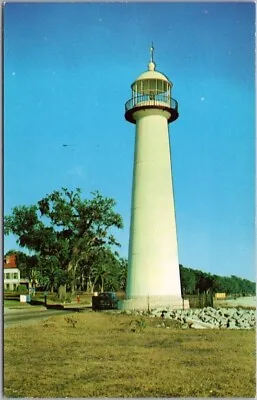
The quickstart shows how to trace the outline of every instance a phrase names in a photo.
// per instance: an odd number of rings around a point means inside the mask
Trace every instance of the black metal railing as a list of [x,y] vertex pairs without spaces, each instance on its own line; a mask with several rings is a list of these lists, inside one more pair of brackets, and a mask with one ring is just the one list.
[[146,94],[148,95],[144,95],[136,96],[127,101],[125,105],[125,110],[126,112],[130,110],[135,107],[146,106],[158,106],[162,105],[173,109],[177,112],[178,112],[178,105],[177,101],[170,96],[166,94]]

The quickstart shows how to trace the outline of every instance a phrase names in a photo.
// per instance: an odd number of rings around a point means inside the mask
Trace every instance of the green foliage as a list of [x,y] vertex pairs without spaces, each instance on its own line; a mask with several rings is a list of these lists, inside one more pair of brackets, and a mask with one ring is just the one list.
[[119,268],[118,273],[119,289],[125,291],[126,287],[127,275],[128,266],[128,262],[127,259],[123,258],[120,259],[120,264]]
[[196,275],[192,269],[183,267],[184,266],[180,265],[180,272],[181,282],[182,292],[184,292],[188,294],[191,294],[195,292],[196,286]]
[[[21,277],[38,283],[46,290],[52,292],[61,286],[70,289],[73,293],[76,289],[92,291],[110,291],[125,290],[127,274],[127,260],[120,258],[115,249],[120,246],[112,231],[123,228],[122,217],[114,211],[115,200],[103,197],[99,192],[94,192],[90,199],[82,199],[80,188],[74,191],[63,188],[59,191],[55,191],[38,201],[35,205],[14,207],[11,214],[4,217],[4,235],[14,234],[17,238],[17,243],[20,247],[30,251],[30,255],[20,251],[15,251],[17,258],[17,265],[21,272]],[[180,274],[183,294],[188,294],[224,292],[228,294],[237,294],[246,295],[255,293],[255,283],[234,276],[224,277],[209,274],[180,265]]]
[[189,268],[180,265],[180,272],[181,282],[183,294],[193,294],[210,292],[211,293],[223,292],[227,294],[251,295],[255,294],[256,288],[256,283],[248,280],[237,277],[233,275],[230,277],[224,277],[207,273]]
[[106,291],[117,291],[119,288],[119,276],[120,264],[119,260],[115,254],[111,250],[107,248],[101,248],[99,251],[97,256],[93,262],[91,271],[91,277],[94,282],[94,288],[101,292]]
[[[23,273],[31,279],[32,272],[36,272],[39,283],[47,289],[53,291],[53,288],[62,285],[67,285],[74,291],[79,279],[83,281],[92,278],[95,282],[100,276],[102,288],[108,281],[110,287],[116,287],[117,283],[114,278],[113,270],[118,268],[119,262],[112,248],[119,245],[112,232],[114,228],[121,229],[123,226],[122,217],[113,210],[116,204],[113,199],[103,197],[99,192],[94,192],[90,200],[81,198],[81,190],[70,191],[64,187],[59,191],[55,191],[42,199],[34,206],[20,206],[13,209],[11,215],[5,216],[4,225],[4,235],[14,234],[17,238],[17,245],[34,252],[32,257],[20,252],[19,257],[19,264]],[[97,268],[98,272],[92,272]],[[112,278],[112,284],[108,278]]]
[[28,294],[28,290],[26,286],[24,285],[19,285],[17,288],[17,292],[20,294]]

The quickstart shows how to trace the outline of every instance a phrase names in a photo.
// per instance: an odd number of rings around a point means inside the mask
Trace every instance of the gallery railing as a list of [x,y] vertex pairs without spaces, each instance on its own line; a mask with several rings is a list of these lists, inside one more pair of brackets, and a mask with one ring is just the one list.
[[143,106],[163,106],[171,108],[177,112],[178,112],[178,105],[177,101],[170,96],[166,94],[146,94],[148,95],[143,95],[135,96],[126,102],[125,106],[125,110],[126,112],[132,109],[133,108]]

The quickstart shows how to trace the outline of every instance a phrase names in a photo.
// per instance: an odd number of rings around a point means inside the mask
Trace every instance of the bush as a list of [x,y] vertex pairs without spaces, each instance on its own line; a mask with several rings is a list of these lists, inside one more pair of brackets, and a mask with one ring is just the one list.
[[28,294],[28,289],[26,285],[19,285],[17,288],[17,292],[20,294]]
[[65,319],[67,323],[71,325],[73,327],[75,327],[77,323],[77,319],[76,321],[73,317],[67,317],[63,318]]
[[65,298],[65,302],[67,303],[71,303],[72,299],[71,301],[71,296],[69,295],[68,294]]
[[[49,293],[47,297],[48,299],[54,301],[58,301],[58,294],[56,293]],[[44,293],[43,294],[44,296]]]
[[132,332],[141,332],[142,330],[142,329],[146,328],[146,323],[144,319],[142,318],[139,320],[131,320],[129,326],[130,324],[130,328]]

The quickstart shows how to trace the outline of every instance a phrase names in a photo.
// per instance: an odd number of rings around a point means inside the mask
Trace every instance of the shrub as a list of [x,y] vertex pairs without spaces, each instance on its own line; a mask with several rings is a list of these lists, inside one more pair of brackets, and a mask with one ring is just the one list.
[[71,303],[71,296],[70,295],[66,295],[65,298],[65,302],[67,303]]
[[26,285],[19,285],[17,288],[17,292],[20,294],[28,294],[28,289]]
[[72,327],[75,327],[77,322],[77,320],[76,320],[72,317],[65,317],[65,319],[67,323],[72,325]]
[[144,319],[142,318],[138,320],[131,320],[130,324],[130,328],[132,332],[139,332],[143,329],[146,328],[146,323]]

